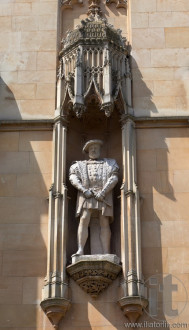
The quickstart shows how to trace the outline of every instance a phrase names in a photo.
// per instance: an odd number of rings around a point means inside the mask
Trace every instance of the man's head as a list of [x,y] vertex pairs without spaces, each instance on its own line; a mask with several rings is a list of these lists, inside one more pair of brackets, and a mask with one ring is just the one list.
[[94,139],[96,140],[90,140],[84,145],[83,150],[85,152],[89,154],[89,158],[92,159],[98,159],[100,156],[101,147],[103,143],[101,140],[100,140]]

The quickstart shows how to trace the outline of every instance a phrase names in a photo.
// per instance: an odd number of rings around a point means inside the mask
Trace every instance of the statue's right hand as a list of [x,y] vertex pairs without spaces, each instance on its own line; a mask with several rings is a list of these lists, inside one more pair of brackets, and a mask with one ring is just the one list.
[[90,198],[94,195],[93,194],[90,190],[86,190],[84,193],[85,198]]

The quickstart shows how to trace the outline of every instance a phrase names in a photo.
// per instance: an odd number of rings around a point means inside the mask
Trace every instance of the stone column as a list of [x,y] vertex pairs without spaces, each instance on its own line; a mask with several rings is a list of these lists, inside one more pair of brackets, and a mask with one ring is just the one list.
[[75,72],[75,80],[74,89],[75,93],[74,104],[79,104],[84,105],[83,94],[83,50],[82,46],[79,46],[77,49],[76,63]]
[[53,183],[49,191],[49,225],[48,244],[47,267],[47,275],[45,281],[46,282],[43,289],[43,296],[41,306],[55,328],[57,328],[60,321],[70,306],[70,302],[68,298],[68,285],[66,271],[66,246],[67,224],[67,203],[66,170],[66,137],[67,129],[66,127],[67,123],[65,119],[59,116],[55,120],[53,135],[53,170],[52,179]]
[[132,113],[133,113],[132,104],[132,77],[130,67],[129,61],[129,57],[126,57],[126,101],[128,108],[129,114]]
[[111,70],[110,53],[109,48],[108,50],[108,45],[106,45],[104,46],[103,55],[103,90],[104,88],[103,102],[104,104],[112,102],[112,87]]
[[118,301],[125,315],[129,318],[131,322],[135,322],[142,313],[142,308],[147,306],[147,301],[144,297],[144,286],[142,277],[141,260],[141,242],[139,202],[139,196],[136,177],[136,153],[135,130],[135,124],[131,116],[123,116],[122,121],[122,143],[123,165],[123,183],[121,189],[121,256],[123,272],[123,280],[121,286],[121,292],[122,298]]

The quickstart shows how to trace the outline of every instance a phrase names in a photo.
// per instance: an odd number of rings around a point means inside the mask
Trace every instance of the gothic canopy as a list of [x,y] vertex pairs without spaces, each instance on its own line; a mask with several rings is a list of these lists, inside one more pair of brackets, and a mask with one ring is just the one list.
[[92,2],[88,10],[89,17],[81,22],[73,31],[67,31],[65,39],[62,40],[63,47],[60,53],[60,74],[63,81],[63,92],[64,98],[62,104],[62,111],[66,112],[72,109],[79,118],[86,110],[89,103],[94,100],[98,105],[100,110],[104,111],[106,116],[109,117],[116,106],[121,113],[125,113],[127,105],[125,94],[126,86],[126,80],[128,73],[128,47],[126,44],[126,39],[122,37],[121,30],[115,29],[112,25],[108,24],[107,20],[101,17],[101,10],[97,3]]

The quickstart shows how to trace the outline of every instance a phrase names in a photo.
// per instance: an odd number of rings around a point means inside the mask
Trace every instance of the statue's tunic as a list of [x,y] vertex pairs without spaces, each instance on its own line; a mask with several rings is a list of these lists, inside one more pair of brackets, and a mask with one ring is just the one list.
[[[76,161],[70,168],[70,172],[69,177],[71,182],[74,187],[78,189],[77,203],[76,210],[76,216],[79,216],[81,214],[81,210],[84,208],[95,210],[101,210],[103,215],[106,216],[113,217],[113,204],[112,191],[118,180],[118,175],[119,167],[114,159],[110,159],[104,158],[105,159],[82,161]],[[83,193],[89,189],[95,193],[102,191],[105,196],[104,201],[100,202],[94,197],[88,198],[86,199]]]

